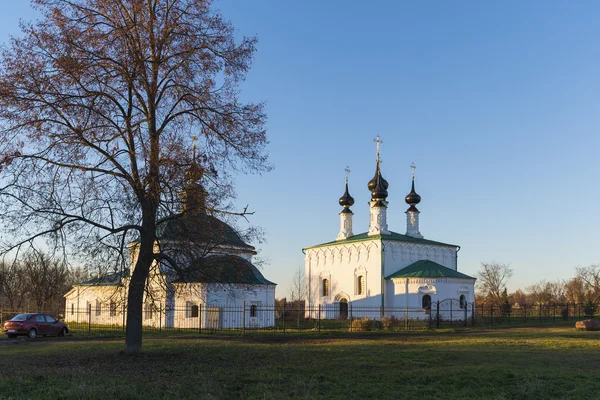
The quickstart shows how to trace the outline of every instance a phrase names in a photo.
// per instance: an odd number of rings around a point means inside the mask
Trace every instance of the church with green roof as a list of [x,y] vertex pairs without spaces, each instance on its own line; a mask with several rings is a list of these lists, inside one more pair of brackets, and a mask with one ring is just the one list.
[[[369,204],[370,221],[368,231],[354,234],[352,206],[355,202],[349,191],[348,177],[349,169],[346,169],[346,179],[345,192],[338,201],[342,209],[340,213],[340,230],[335,240],[304,248],[307,285],[307,316],[315,318],[318,311],[321,318],[348,318],[353,309],[353,318],[361,318],[361,311],[367,317],[403,316],[410,312],[410,318],[429,318],[432,308],[446,318],[447,310],[436,309],[437,304],[445,304],[459,319],[471,317],[474,300],[475,278],[460,272],[458,268],[458,254],[460,246],[426,238],[420,233],[419,222],[420,211],[417,207],[421,200],[415,189],[415,166],[412,164],[412,187],[404,199],[408,206],[406,212],[406,232],[402,234],[390,230],[387,221],[389,184],[382,174],[380,156],[381,141],[379,135],[375,140],[377,144],[375,176],[366,184],[372,198]],[[372,310],[381,310],[376,315]]]

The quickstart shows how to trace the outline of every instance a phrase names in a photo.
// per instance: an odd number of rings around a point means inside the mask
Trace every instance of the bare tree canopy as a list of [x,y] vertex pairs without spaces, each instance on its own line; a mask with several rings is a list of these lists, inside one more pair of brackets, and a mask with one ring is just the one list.
[[[129,283],[126,346],[127,354],[141,351],[143,291],[151,264],[163,258],[154,248],[160,223],[177,214],[187,170],[197,163],[201,173],[195,175],[207,190],[212,211],[231,196],[231,171],[262,172],[267,170],[265,116],[263,104],[242,104],[238,97],[240,84],[249,69],[255,50],[256,38],[235,39],[232,26],[205,0],[32,0],[42,16],[37,23],[22,25],[23,36],[12,40],[3,50],[0,66],[0,168],[2,172],[0,189],[1,221],[14,239],[1,244],[2,254],[10,254],[38,239],[46,238],[56,245],[86,255],[98,255],[100,245],[113,251],[106,261],[125,264],[124,250],[128,242],[138,240],[139,252]],[[192,146],[192,135],[197,135],[197,144]]]
[[491,263],[483,263],[482,261],[480,270],[477,274],[477,290],[487,299],[495,302],[499,302],[503,301],[502,294],[506,287],[506,283],[512,276],[513,272],[508,265],[495,262]]
[[307,298],[308,292],[306,279],[304,267],[299,266],[293,278],[292,283],[290,290],[290,297],[292,302],[300,300],[304,300]]
[[596,302],[600,301],[600,265],[589,265],[591,266],[585,267],[576,268],[576,279],[583,283],[583,287],[585,287],[586,292],[585,296],[589,301]]

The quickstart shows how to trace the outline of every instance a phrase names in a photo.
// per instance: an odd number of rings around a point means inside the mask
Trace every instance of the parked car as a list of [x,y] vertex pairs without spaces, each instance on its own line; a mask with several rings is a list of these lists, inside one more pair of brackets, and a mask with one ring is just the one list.
[[25,335],[32,339],[36,338],[39,335],[45,336],[50,335],[63,336],[69,332],[68,326],[49,315],[38,313],[27,313],[17,315],[4,323],[4,332],[9,338],[13,338],[19,335]]

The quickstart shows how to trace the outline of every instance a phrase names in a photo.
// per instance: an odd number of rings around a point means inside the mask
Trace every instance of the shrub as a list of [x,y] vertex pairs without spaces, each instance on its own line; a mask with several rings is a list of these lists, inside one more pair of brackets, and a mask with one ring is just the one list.
[[563,320],[568,320],[569,318],[569,310],[568,305],[567,307],[563,307],[561,310],[561,315]]
[[380,320],[370,319],[365,317],[361,319],[354,319],[351,324],[351,331],[372,331],[381,330],[382,324]]
[[394,328],[399,326],[400,319],[399,319],[395,316],[391,316],[389,317],[384,317],[381,322],[382,328],[385,330],[393,330]]
[[584,304],[584,313],[586,317],[592,317],[595,315],[596,311],[596,305],[591,301],[589,301]]

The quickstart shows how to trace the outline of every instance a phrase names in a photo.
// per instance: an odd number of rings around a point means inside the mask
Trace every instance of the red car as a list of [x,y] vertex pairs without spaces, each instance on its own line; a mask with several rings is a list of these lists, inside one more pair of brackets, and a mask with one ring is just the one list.
[[39,335],[45,336],[48,335],[52,335],[63,336],[69,332],[67,325],[59,321],[50,315],[37,313],[28,313],[26,314],[20,314],[5,322],[4,325],[4,332],[9,338],[13,338],[19,335],[25,335],[32,339],[36,338]]

